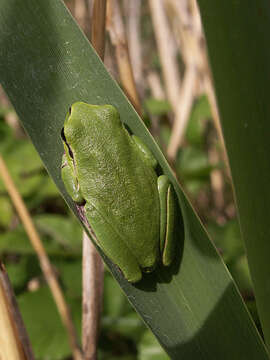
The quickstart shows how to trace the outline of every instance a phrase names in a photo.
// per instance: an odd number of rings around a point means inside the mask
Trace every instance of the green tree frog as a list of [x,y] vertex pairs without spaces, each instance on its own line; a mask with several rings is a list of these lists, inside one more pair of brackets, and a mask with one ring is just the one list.
[[81,102],[76,102],[71,107],[66,117],[62,131],[62,136],[65,152],[63,156],[61,173],[64,184],[73,201],[84,207],[84,213],[91,228],[97,240],[97,244],[103,251],[120,269],[127,280],[133,283],[138,282],[142,276],[142,272],[152,272],[160,260],[166,267],[172,262],[174,254],[174,240],[173,233],[176,202],[173,188],[168,179],[165,175],[157,176],[155,169],[158,163],[148,148],[138,137],[129,134],[120,119],[118,111],[112,105],[91,105]]

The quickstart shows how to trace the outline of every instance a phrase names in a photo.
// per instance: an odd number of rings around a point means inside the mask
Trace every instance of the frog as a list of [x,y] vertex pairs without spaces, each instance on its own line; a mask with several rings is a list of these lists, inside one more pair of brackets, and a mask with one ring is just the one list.
[[173,260],[175,252],[175,241],[174,232],[177,204],[175,191],[168,177],[164,174],[158,175],[157,170],[158,162],[141,138],[131,133],[121,120],[118,110],[112,105],[92,105],[78,100],[70,107],[65,119],[61,134],[64,150],[61,169],[61,176],[67,192],[72,199],[78,206],[82,207],[89,226],[94,234],[94,240],[104,253],[120,270],[126,279],[132,283],[137,283],[142,279],[143,273],[152,273],[160,262],[164,266],[170,266]]

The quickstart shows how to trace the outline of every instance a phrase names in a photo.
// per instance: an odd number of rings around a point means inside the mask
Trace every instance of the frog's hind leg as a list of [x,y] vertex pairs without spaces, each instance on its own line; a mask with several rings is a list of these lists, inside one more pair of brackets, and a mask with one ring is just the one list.
[[125,278],[129,281],[133,283],[137,282],[142,278],[142,273],[138,263],[136,259],[119,235],[114,229],[111,225],[96,209],[92,204],[87,203],[85,206],[86,216],[89,223],[94,232],[97,239],[97,244],[103,251],[108,258],[114,263],[118,266],[123,273]]
[[172,185],[166,175],[161,175],[158,179],[158,189],[160,200],[160,252],[162,255],[162,263],[166,266],[170,265],[174,257],[175,246],[174,231],[175,224],[176,218],[176,202],[174,194],[174,190]]

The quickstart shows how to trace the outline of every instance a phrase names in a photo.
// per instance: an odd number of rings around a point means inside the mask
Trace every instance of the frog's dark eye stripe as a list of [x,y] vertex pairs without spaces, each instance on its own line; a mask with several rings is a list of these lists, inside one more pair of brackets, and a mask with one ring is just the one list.
[[62,128],[61,133],[61,137],[62,139],[65,143],[68,149],[70,157],[73,159],[73,153],[68,143],[67,142],[64,132],[64,128]]
[[70,157],[73,159],[73,153],[68,144],[67,144],[69,152]]
[[61,131],[61,137],[64,142],[67,143],[66,140],[66,138],[64,132],[64,128],[62,128]]
[[72,109],[70,105],[69,109],[69,113],[71,116],[71,111]]

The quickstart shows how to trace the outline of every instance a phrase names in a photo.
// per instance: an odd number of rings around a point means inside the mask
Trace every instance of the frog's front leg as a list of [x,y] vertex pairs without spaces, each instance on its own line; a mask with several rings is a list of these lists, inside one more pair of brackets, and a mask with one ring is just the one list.
[[68,193],[71,197],[76,203],[80,204],[84,203],[84,200],[80,192],[79,186],[76,175],[74,169],[74,168],[67,159],[67,157],[65,153],[62,158],[61,175],[63,181],[66,189]]
[[174,235],[174,231],[176,216],[176,208],[177,206],[173,187],[166,175],[161,175],[158,179],[158,189],[160,201],[160,251],[162,259],[162,263],[166,266],[170,265],[174,257],[175,244]]
[[156,168],[158,163],[157,161],[150,150],[149,149],[138,136],[134,135],[132,135],[132,138],[135,144],[140,152],[143,159],[146,163],[155,169]]

